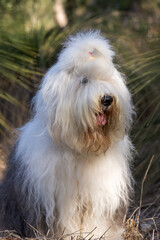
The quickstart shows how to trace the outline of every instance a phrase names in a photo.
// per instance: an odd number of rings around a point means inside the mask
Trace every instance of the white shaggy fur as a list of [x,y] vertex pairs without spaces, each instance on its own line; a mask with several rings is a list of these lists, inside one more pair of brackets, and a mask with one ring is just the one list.
[[[65,227],[65,233],[71,233],[79,230],[84,237],[83,232],[89,232],[96,227],[98,228],[92,233],[98,238],[108,229],[104,235],[107,239],[122,240],[122,223],[118,224],[119,210],[128,206],[129,193],[131,189],[131,175],[129,167],[132,147],[128,134],[132,121],[133,108],[130,95],[122,76],[115,67],[112,61],[114,53],[108,41],[100,35],[98,31],[92,31],[85,33],[80,33],[69,38],[66,42],[56,64],[52,66],[44,78],[40,88],[34,100],[35,108],[35,114],[32,120],[22,128],[16,155],[17,161],[21,161],[21,165],[25,166],[26,175],[23,187],[29,186],[29,195],[35,194],[36,200],[33,205],[37,215],[37,219],[40,218],[40,203],[43,207],[45,212],[45,220],[50,230],[56,234],[60,234]],[[118,116],[115,121],[116,125],[108,131],[109,136],[103,136],[99,131],[106,126],[98,126],[95,113],[101,112],[101,108],[100,99],[106,94],[114,96],[116,106],[118,110]],[[86,77],[88,82],[83,84],[83,77]],[[108,138],[108,142],[104,143],[106,138]],[[91,133],[87,135],[88,130]]]

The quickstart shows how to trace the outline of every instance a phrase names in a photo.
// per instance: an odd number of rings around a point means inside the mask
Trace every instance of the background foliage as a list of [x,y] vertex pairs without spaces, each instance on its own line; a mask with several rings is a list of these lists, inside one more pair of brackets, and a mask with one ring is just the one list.
[[[15,127],[19,127],[26,122],[30,115],[29,110],[29,106],[32,98],[44,73],[55,62],[61,47],[61,42],[65,39],[67,35],[80,30],[86,30],[92,28],[100,29],[105,36],[109,38],[117,53],[117,57],[114,62],[122,67],[119,69],[126,74],[127,82],[132,94],[137,113],[131,133],[137,152],[133,169],[137,185],[136,189],[139,189],[144,173],[152,156],[155,156],[144,187],[144,205],[151,207],[155,206],[160,198],[160,194],[157,188],[160,187],[160,177],[159,173],[160,165],[160,153],[159,149],[160,141],[160,56],[160,50],[159,46],[160,40],[160,0],[110,0],[106,1],[100,0],[54,0],[0,0],[0,14],[1,18],[0,25],[0,120],[0,131],[1,147],[4,151],[8,151],[8,146],[12,140],[11,133]],[[59,20],[58,15],[60,12],[63,16],[63,21]],[[57,9],[57,4],[61,7]]]

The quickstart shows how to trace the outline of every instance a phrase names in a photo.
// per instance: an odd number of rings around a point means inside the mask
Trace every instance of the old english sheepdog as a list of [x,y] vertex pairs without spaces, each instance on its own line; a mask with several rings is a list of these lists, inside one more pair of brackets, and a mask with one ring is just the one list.
[[124,77],[116,68],[113,62],[114,52],[108,41],[97,31],[82,32],[68,38],[59,56],[56,64],[52,66],[45,76],[39,89],[33,101],[34,109],[34,116],[25,126],[20,129],[20,134],[10,158],[5,175],[0,187],[0,230],[15,230],[19,235],[29,237],[34,236],[35,229],[44,234],[49,231],[51,236],[59,236],[63,233],[70,234],[79,231],[80,235],[84,237],[91,231],[95,238],[102,236],[109,240],[118,240],[123,239],[123,218],[126,212],[132,189],[132,178],[130,168],[132,145],[128,135],[132,122],[132,117],[134,112],[130,94],[125,84]]

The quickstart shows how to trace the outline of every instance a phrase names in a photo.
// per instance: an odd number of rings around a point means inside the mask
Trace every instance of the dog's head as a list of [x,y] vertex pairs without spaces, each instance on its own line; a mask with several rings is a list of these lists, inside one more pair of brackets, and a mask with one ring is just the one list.
[[54,141],[64,143],[71,148],[79,152],[98,154],[106,151],[111,144],[123,138],[130,127],[132,120],[132,107],[131,98],[122,76],[115,67],[112,61],[114,53],[106,39],[100,35],[98,31],[90,32],[84,33],[80,33],[69,38],[64,45],[64,48],[59,56],[58,62],[49,70],[44,79],[36,99],[36,108],[37,114],[41,115],[45,125]]

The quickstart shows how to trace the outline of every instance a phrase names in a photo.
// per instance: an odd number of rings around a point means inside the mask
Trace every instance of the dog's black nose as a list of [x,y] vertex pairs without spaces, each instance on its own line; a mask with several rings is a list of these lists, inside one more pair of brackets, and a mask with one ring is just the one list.
[[109,95],[104,95],[101,100],[101,104],[105,106],[105,107],[109,107],[113,101],[113,97]]

